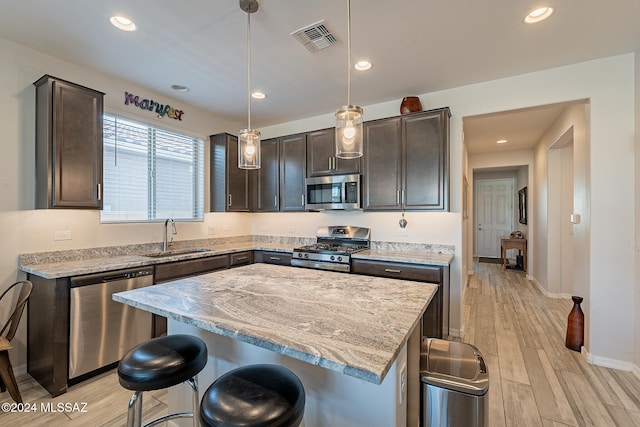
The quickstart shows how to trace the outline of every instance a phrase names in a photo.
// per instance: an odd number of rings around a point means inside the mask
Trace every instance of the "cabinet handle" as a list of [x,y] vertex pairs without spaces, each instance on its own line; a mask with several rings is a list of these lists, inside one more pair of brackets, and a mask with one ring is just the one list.
[[397,190],[396,195],[396,204],[399,205],[400,205],[400,192],[401,191]]
[[304,208],[305,204],[305,196],[303,193],[301,196],[301,204]]
[[401,196],[402,204],[404,205],[406,204],[405,195],[405,190],[402,190],[402,198]]
[[332,169],[335,170],[337,169],[337,159],[336,157],[332,157]]
[[231,207],[232,205],[232,194],[229,194],[228,197],[228,206]]
[[385,268],[384,271],[390,273],[401,273],[401,270],[397,269],[393,269]]
[[274,207],[277,207],[277,195],[274,195]]
[[99,182],[97,185],[97,200],[100,201],[101,199],[101,185]]
[[332,170],[332,157],[329,157],[328,160],[328,170]]
[[275,261],[280,261],[281,259],[281,257],[271,256],[270,255],[269,259]]
[[243,261],[248,259],[248,257],[246,256],[240,256],[242,257],[237,257],[235,258],[237,262],[238,261]]

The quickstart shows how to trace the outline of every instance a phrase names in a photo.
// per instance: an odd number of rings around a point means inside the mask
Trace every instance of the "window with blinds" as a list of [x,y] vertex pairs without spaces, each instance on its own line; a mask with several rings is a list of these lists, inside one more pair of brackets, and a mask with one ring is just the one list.
[[101,222],[138,222],[162,220],[168,218],[179,220],[202,220],[204,201],[204,142],[199,139],[167,131],[118,117],[104,115],[104,124],[103,209],[101,213]]

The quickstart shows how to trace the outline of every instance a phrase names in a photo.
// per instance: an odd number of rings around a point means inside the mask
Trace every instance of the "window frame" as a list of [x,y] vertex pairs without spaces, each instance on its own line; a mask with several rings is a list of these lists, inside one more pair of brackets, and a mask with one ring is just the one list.
[[[104,124],[109,120],[117,124],[118,120],[146,128],[147,136],[146,163],[147,179],[146,194],[147,200],[146,219],[139,218],[135,219],[104,219],[104,206],[100,213],[100,224],[162,223],[168,218],[172,218],[176,221],[183,222],[204,222],[206,195],[205,191],[206,145],[205,138],[188,133],[181,129],[176,130],[170,127],[159,127],[146,121],[113,112],[105,111],[103,115]],[[191,181],[193,188],[191,208],[192,217],[170,216],[157,216],[158,208],[157,204],[158,170],[158,133],[164,133],[164,137],[172,134],[187,140],[192,140],[194,147],[194,152],[191,158],[191,165],[194,169],[191,175]],[[106,181],[106,169],[107,165],[106,160],[103,165],[103,196],[107,194]],[[103,156],[105,153],[107,134],[106,131],[103,137]],[[114,149],[118,149],[116,144]]]

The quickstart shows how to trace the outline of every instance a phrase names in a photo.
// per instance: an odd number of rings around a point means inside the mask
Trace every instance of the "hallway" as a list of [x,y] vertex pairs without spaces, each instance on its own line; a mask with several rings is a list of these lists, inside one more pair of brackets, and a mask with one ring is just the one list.
[[464,342],[472,343],[483,353],[489,367],[490,379],[489,404],[489,426],[640,426],[640,380],[630,373],[587,364],[582,355],[564,347],[567,317],[572,305],[571,300],[546,298],[533,283],[527,280],[524,273],[511,270],[503,271],[500,264],[474,263],[474,275],[469,278],[463,305]]

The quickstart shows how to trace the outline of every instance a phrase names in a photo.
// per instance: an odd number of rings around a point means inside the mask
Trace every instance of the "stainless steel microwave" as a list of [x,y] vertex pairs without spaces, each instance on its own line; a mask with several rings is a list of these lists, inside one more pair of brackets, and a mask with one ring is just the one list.
[[361,177],[358,173],[348,175],[337,175],[306,178],[306,185],[305,210],[357,210],[361,209]]

